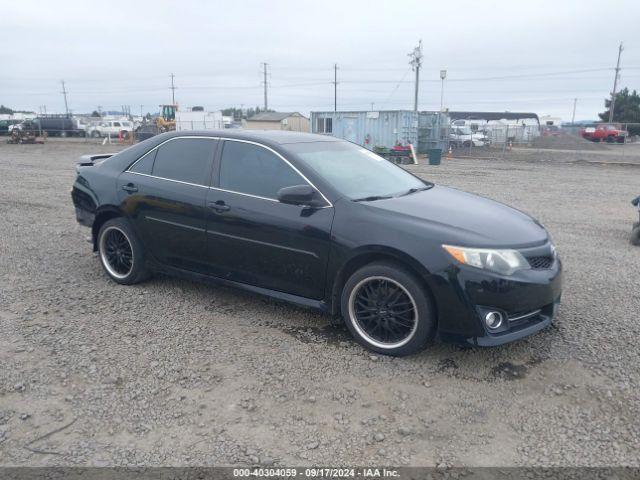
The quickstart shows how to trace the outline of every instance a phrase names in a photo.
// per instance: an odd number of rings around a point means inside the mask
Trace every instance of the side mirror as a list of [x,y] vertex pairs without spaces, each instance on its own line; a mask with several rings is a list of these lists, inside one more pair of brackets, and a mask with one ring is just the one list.
[[282,203],[296,205],[302,205],[316,207],[324,204],[319,200],[318,195],[315,189],[309,185],[294,185],[296,186],[285,187],[279,190],[276,198]]

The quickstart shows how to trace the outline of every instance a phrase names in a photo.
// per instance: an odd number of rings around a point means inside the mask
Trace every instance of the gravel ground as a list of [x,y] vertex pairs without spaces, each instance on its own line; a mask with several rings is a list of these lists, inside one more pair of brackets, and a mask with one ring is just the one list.
[[109,281],[85,239],[89,231],[76,225],[70,198],[74,162],[81,154],[113,150],[119,147],[52,141],[44,145],[0,145],[0,465],[371,465],[414,465],[501,466],[524,465],[587,466],[640,465],[640,387],[639,310],[640,249],[629,246],[628,236],[635,213],[628,201],[640,192],[638,166],[579,163],[451,159],[439,167],[413,166],[408,168],[433,181],[489,196],[531,213],[548,227],[565,262],[565,292],[556,325],[519,343],[492,349],[465,349],[437,343],[421,354],[399,359],[375,356],[353,343],[342,328],[333,326],[326,316],[230,289],[162,277],[129,288]]

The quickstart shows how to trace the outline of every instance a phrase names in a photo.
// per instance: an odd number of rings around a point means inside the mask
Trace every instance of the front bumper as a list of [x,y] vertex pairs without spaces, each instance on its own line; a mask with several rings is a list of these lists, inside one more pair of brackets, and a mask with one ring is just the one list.
[[[471,267],[459,265],[452,265],[438,275],[434,292],[438,310],[439,334],[443,341],[481,346],[497,346],[529,336],[551,325],[559,307],[562,290],[562,263],[558,257],[549,268],[538,270],[533,269],[520,271],[511,276],[502,276]],[[483,321],[485,314],[490,311],[498,311],[503,315],[504,321],[501,327],[495,330],[490,330]]]

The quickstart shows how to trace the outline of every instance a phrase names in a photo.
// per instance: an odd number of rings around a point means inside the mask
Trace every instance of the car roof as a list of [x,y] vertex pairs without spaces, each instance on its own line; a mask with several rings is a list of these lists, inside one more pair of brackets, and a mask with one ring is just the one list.
[[187,131],[176,131],[163,134],[166,139],[177,136],[206,136],[253,141],[268,144],[268,143],[282,145],[298,143],[325,142],[339,142],[344,141],[338,138],[326,135],[322,135],[298,132],[271,130],[251,130],[223,129],[225,130]]

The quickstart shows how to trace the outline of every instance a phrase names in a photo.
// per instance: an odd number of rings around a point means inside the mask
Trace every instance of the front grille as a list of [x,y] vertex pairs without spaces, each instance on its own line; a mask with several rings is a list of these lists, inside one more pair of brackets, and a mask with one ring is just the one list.
[[531,257],[527,257],[527,260],[533,270],[549,269],[553,263],[553,256],[533,256]]

